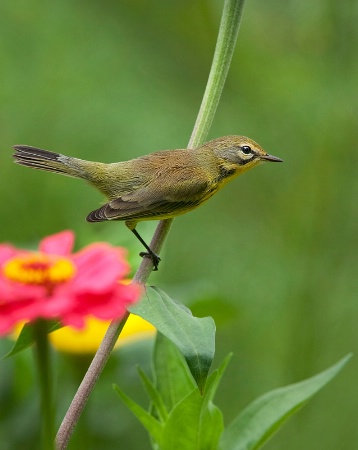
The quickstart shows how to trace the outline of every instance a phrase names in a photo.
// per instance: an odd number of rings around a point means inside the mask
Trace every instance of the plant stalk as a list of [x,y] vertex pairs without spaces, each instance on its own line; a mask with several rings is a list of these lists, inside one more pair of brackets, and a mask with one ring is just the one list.
[[41,403],[41,440],[43,450],[50,450],[54,448],[53,438],[55,434],[54,417],[54,409],[52,387],[52,382],[50,358],[50,351],[47,332],[47,326],[46,321],[42,319],[39,319],[33,323],[33,329],[35,344],[34,352],[39,376],[40,395]]
[[[225,0],[218,37],[208,80],[201,105],[187,149],[196,148],[205,142],[217,108],[225,82],[235,47],[242,15],[245,0]],[[91,392],[105,365],[120,333],[129,315],[128,313],[120,322],[116,321],[112,322],[67,412],[59,429],[56,439],[56,449],[62,450],[66,448],[71,435]],[[149,247],[158,255],[173,222],[173,219],[166,219],[159,222]],[[145,284],[153,269],[152,261],[148,258],[144,257],[132,281]]]

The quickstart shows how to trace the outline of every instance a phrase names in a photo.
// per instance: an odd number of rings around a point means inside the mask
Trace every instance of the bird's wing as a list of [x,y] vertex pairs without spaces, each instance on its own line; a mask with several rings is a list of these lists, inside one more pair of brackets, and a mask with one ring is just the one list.
[[171,182],[169,186],[164,183],[156,185],[155,189],[151,184],[145,187],[124,195],[107,203],[100,208],[91,212],[87,217],[87,221],[92,222],[97,222],[109,220],[127,220],[129,221],[159,219],[169,218],[181,214],[194,208],[200,204],[210,190],[209,182],[207,180],[199,182],[192,177],[183,179],[175,180],[177,182]]
[[198,201],[176,202],[165,201],[152,203],[153,204],[143,205],[137,202],[127,202],[119,198],[104,205],[98,209],[91,212],[87,217],[87,221],[92,222],[97,222],[109,220],[137,221],[142,220],[157,220],[174,217],[175,216],[181,214],[194,208],[200,204]]

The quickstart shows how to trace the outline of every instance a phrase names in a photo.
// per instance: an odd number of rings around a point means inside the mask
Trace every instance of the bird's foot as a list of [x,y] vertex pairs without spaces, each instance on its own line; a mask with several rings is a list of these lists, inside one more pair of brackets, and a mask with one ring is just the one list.
[[140,255],[143,259],[143,257],[150,258],[152,261],[154,268],[153,266],[153,271],[157,271],[158,269],[159,261],[160,263],[161,259],[158,255],[153,252],[140,252],[139,256]]

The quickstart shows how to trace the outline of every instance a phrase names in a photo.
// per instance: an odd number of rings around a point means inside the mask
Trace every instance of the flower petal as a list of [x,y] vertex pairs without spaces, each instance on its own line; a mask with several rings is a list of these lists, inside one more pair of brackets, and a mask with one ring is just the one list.
[[9,244],[0,244],[0,264],[4,263],[6,261],[15,255],[19,252],[16,248]]
[[73,289],[78,293],[92,292],[93,293],[100,293],[108,290],[114,283],[128,274],[129,270],[129,265],[123,257],[124,253],[121,249],[110,246],[106,244],[92,244],[73,256],[73,260],[77,268],[77,274],[72,281]]
[[[78,328],[83,327],[85,318],[90,315],[104,319],[113,319],[118,320],[123,317],[128,305],[138,300],[142,291],[142,286],[135,284],[126,285],[119,283],[129,272],[129,265],[125,259],[126,253],[125,249],[113,247],[104,243],[93,244],[72,256],[71,252],[74,242],[74,233],[70,231],[65,231],[48,237],[42,240],[39,247],[42,254],[64,256],[75,265],[76,271],[73,278],[54,280],[50,278],[32,278],[15,281],[9,277],[7,271],[0,272],[0,335],[9,332],[19,321],[31,321],[41,317],[47,319],[58,319],[64,324],[72,325]],[[0,244],[0,265],[14,256],[26,256],[30,253],[25,250],[20,250],[8,244]],[[26,265],[22,266],[22,270],[46,270],[39,264],[27,269]]]
[[67,314],[66,314],[61,318],[61,322],[66,326],[70,326],[77,329],[83,329],[85,325],[85,319],[83,315],[71,312]]
[[127,306],[137,301],[140,297],[143,291],[142,287],[138,284],[123,285],[118,282],[111,290],[101,293],[89,293],[79,296],[77,304],[74,310],[80,314],[85,315],[92,315],[100,319],[108,320],[113,319],[120,319],[125,314]]
[[67,230],[62,232],[49,236],[45,238],[40,242],[39,249],[42,252],[49,254],[59,255],[66,256],[70,254],[72,250],[74,245],[74,241],[75,237],[73,231]]
[[19,302],[30,300],[36,300],[46,295],[46,289],[42,286],[38,286],[24,285],[20,283],[12,282],[1,276],[0,277],[0,305],[11,303],[19,304]]

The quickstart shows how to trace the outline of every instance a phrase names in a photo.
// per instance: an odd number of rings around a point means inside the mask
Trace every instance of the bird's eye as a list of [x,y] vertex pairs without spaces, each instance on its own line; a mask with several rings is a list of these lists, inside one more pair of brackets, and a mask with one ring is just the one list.
[[250,146],[247,146],[245,145],[241,147],[242,152],[246,155],[248,155],[252,153],[252,150]]

